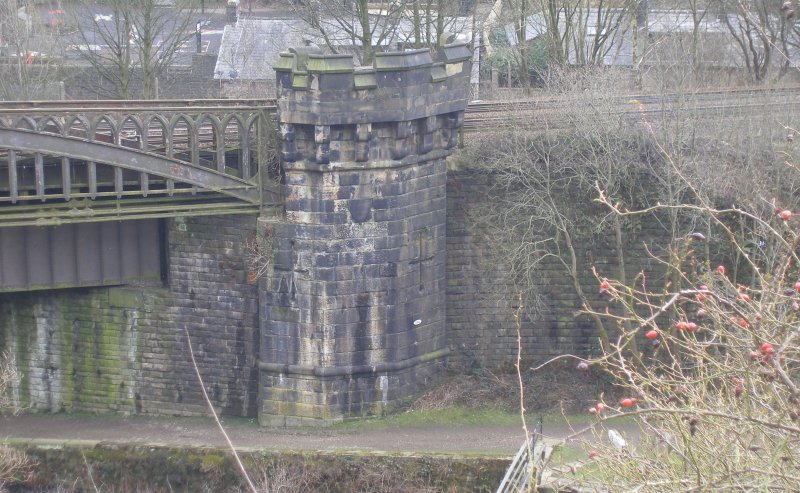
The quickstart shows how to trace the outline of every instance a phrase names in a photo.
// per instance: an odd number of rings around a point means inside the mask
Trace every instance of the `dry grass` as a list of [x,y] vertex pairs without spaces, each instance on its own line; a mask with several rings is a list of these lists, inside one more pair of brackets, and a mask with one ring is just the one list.
[[[595,402],[601,393],[611,398],[619,393],[608,377],[598,372],[582,372],[576,371],[573,364],[565,362],[547,367],[535,372],[528,370],[523,373],[525,388],[525,407],[527,411],[546,414],[557,414],[564,412],[569,414],[582,413]],[[481,375],[454,374],[447,377],[441,384],[422,395],[410,407],[410,411],[440,410],[453,407],[479,410],[486,409],[508,412],[514,412],[519,405],[519,392],[515,375],[510,373],[496,374],[484,370]]]

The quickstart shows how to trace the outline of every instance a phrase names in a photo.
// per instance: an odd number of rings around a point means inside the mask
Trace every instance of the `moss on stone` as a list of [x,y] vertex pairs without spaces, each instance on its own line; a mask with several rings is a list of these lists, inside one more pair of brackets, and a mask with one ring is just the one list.
[[[213,491],[221,493],[237,491],[244,486],[229,452],[224,449],[200,447],[163,447],[60,442],[56,444],[9,444],[22,449],[40,464],[28,479],[30,484],[45,490],[68,484],[76,491],[91,488],[91,480],[97,484],[114,485],[111,491],[121,493],[140,491]],[[408,492],[433,489],[437,491],[494,491],[509,462],[508,458],[443,455],[395,454],[368,452],[286,452],[266,450],[239,451],[244,464],[254,480],[281,477],[308,491],[333,490],[344,492],[373,491]],[[87,470],[92,470],[92,479],[88,479]]]

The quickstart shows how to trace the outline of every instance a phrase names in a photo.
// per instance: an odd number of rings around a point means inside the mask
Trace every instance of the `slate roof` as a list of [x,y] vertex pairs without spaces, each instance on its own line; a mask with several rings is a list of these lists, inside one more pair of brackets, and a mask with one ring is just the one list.
[[[272,66],[278,59],[279,53],[290,47],[302,46],[305,38],[322,47],[326,45],[324,38],[308,24],[298,19],[254,19],[240,18],[237,23],[225,25],[213,78],[224,80],[275,80],[275,74]],[[400,22],[382,41],[383,46],[389,46],[395,43],[409,41],[413,35],[413,30],[410,22]],[[334,44],[354,46],[359,46],[358,40],[350,37],[332,21],[328,21],[325,27],[328,37]],[[458,34],[459,38],[469,39],[471,20],[467,18],[452,18],[447,21],[447,30]],[[376,31],[373,44],[378,44],[379,35]]]
[[214,79],[231,80],[275,80],[275,73],[272,66],[278,58],[278,54],[291,46],[302,46],[304,37],[316,38],[309,25],[299,20],[240,19],[237,23],[225,25],[214,73]]

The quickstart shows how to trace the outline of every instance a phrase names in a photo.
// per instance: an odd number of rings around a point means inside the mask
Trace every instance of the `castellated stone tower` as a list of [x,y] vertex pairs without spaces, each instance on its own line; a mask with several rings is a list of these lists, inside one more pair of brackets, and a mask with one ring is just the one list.
[[445,300],[446,158],[457,143],[469,92],[470,52],[466,44],[452,44],[440,48],[435,62],[427,49],[376,54],[373,66],[356,68],[350,55],[320,55],[307,47],[282,54],[277,64],[278,110],[282,163],[285,174],[285,217],[278,221],[263,219],[258,226],[273,249],[272,267],[262,286],[260,374],[260,423],[268,425],[321,424],[350,417],[377,415],[400,405],[435,382],[443,372],[448,351],[445,335]]

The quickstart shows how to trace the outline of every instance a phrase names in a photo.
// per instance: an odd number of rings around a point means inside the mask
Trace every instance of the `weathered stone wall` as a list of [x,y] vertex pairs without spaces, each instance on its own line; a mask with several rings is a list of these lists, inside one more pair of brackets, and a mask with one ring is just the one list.
[[287,218],[305,217],[302,222],[268,224],[276,241],[274,269],[263,303],[262,383],[265,387],[261,409],[265,419],[283,421],[285,416],[303,416],[318,419],[379,413],[412,394],[425,381],[443,369],[443,360],[429,357],[440,354],[445,345],[444,322],[445,270],[445,162],[441,159],[396,169],[339,172],[329,175],[287,172]]
[[372,69],[355,71],[352,56],[325,56],[301,50],[284,55],[276,67],[282,161],[285,174],[286,217],[282,223],[266,224],[275,253],[262,304],[261,405],[259,420],[269,424],[323,422],[384,412],[431,384],[444,367],[443,357],[448,353],[445,340],[446,166],[444,159],[456,143],[466,104],[469,75],[469,50],[463,44],[443,48],[441,60],[435,65],[428,50],[378,54]]
[[22,377],[20,384],[12,389],[16,401],[22,406],[41,411],[75,411],[174,414],[197,414],[207,412],[188,355],[185,328],[189,331],[209,396],[223,413],[237,415],[255,415],[255,368],[258,337],[256,287],[247,283],[243,257],[244,239],[255,232],[255,217],[216,217],[167,220],[167,279],[165,284],[58,290],[0,295],[0,348],[9,352]]
[[[471,214],[481,208],[497,207],[497,201],[492,199],[493,189],[492,177],[484,170],[467,168],[449,170],[447,185],[447,339],[454,352],[449,359],[449,371],[470,371],[481,367],[512,370],[517,351],[517,337],[514,316],[518,303],[510,281],[511,269],[491,255],[492,242],[486,229],[477,225]],[[538,277],[532,290],[537,296],[538,300],[524,299],[526,309],[521,320],[523,357],[526,362],[541,362],[558,354],[598,355],[597,328],[588,316],[580,314],[582,307],[571,278],[556,258],[542,260],[537,269]],[[606,215],[605,210],[593,202],[594,196],[577,196],[574,191],[566,190],[561,198],[570,215],[583,216],[587,226],[576,238],[577,262],[583,288],[592,306],[599,309],[619,310],[599,294],[592,267],[602,276],[618,277],[618,260],[613,231],[609,226],[596,229]],[[660,223],[644,221],[624,230],[624,254],[628,276],[634,276],[642,270],[647,272],[650,285],[656,287],[661,280],[662,272],[643,247],[646,243],[657,252],[669,239]]]
[[[193,54],[191,65],[173,65],[166,68],[159,78],[159,99],[190,99],[252,97],[272,97],[274,90],[273,85],[262,81],[255,81],[251,83],[222,84],[213,78],[216,56],[212,54]],[[48,74],[52,82],[46,85],[44,90],[36,96],[40,100],[53,100],[61,98],[59,82],[64,82],[64,95],[66,99],[77,100],[118,99],[113,84],[106,80],[86,62],[70,61],[57,68],[52,68]],[[140,69],[135,69],[129,87],[130,99],[138,99],[142,97],[142,74]],[[0,59],[0,77],[9,77],[8,72],[14,70],[14,66]]]
[[[238,451],[258,487],[273,485],[280,491],[318,491],[415,493],[421,491],[485,492],[495,490],[510,462],[510,457],[439,454],[384,453],[351,451],[292,451],[263,449],[256,451]],[[69,445],[61,447],[29,445],[16,445],[38,464],[26,477],[26,485],[8,484],[15,493],[49,491],[71,493],[96,490],[95,484],[115,485],[117,491],[157,491],[234,493],[248,488],[230,452],[226,449],[207,447],[154,447],[150,445],[101,444],[94,445]]]

